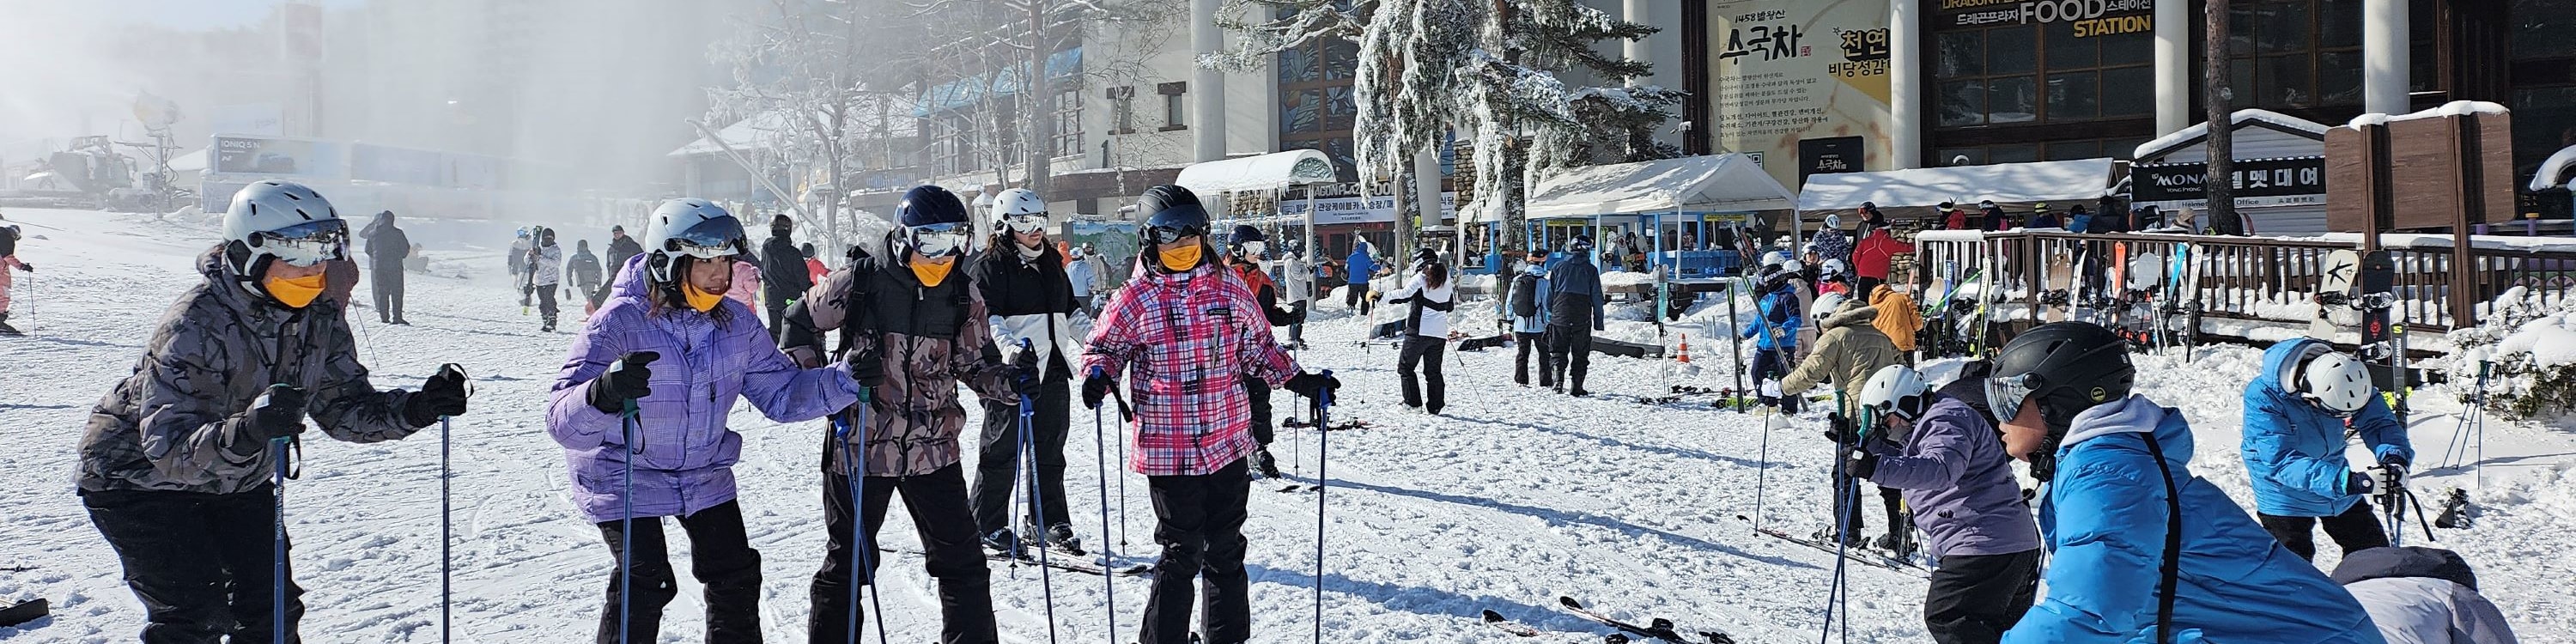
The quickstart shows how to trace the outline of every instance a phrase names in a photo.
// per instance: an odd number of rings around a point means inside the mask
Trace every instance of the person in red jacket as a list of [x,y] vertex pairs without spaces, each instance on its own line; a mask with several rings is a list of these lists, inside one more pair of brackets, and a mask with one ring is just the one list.
[[1914,245],[1897,239],[1886,225],[1874,228],[1856,244],[1853,256],[1853,268],[1856,278],[1857,293],[1874,293],[1877,286],[1887,281],[1894,255],[1914,253]]

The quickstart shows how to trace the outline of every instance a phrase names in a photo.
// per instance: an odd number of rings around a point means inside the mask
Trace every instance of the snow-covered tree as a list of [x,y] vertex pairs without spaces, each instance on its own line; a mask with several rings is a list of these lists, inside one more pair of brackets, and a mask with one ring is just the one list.
[[[901,156],[893,147],[909,144],[910,123],[896,123],[891,114],[905,98],[906,74],[898,52],[922,45],[921,35],[872,19],[900,6],[899,0],[859,0],[831,3],[774,0],[743,21],[735,35],[711,45],[710,58],[731,68],[733,84],[709,90],[710,109],[703,123],[709,134],[732,123],[754,119],[762,136],[755,150],[726,150],[746,162],[743,170],[757,177],[778,176],[773,165],[785,165],[786,174],[817,179],[810,187],[812,211],[795,208],[810,231],[816,223],[835,245],[862,238],[841,234],[845,225],[854,232],[883,227],[863,225],[856,210],[843,217],[840,198],[852,187],[854,171],[868,160]],[[775,195],[793,209],[800,195]]]

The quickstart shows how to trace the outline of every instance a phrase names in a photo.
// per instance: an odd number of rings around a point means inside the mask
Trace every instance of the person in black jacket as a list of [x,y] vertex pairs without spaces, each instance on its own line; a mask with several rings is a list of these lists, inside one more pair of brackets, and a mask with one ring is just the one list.
[[603,302],[608,295],[608,291],[616,281],[616,276],[623,270],[629,259],[643,252],[641,245],[628,235],[621,225],[613,226],[610,231],[612,238],[608,245],[604,265],[606,280],[589,296],[592,302]]
[[788,215],[781,214],[774,217],[771,224],[772,236],[763,243],[760,266],[763,278],[763,302],[768,318],[768,326],[773,338],[779,334],[783,312],[790,302],[799,297],[813,286],[805,260],[806,256],[792,238],[794,222]]
[[588,299],[585,315],[595,310],[602,302],[599,296],[605,292],[600,289],[602,279],[600,262],[597,256],[592,253],[587,240],[577,240],[577,251],[567,261],[566,271],[576,291],[584,294]]
[[1082,552],[1071,523],[1064,486],[1064,449],[1070,424],[1071,381],[1081,348],[1074,342],[1070,316],[1077,308],[1059,251],[1046,239],[1047,207],[1031,190],[1011,189],[997,196],[992,207],[993,234],[984,252],[967,268],[984,299],[993,341],[985,346],[986,355],[1005,364],[1036,364],[1041,373],[1036,392],[1031,396],[1037,494],[1041,507],[1030,507],[1023,527],[1015,533],[1007,516],[1016,484],[1024,483],[1020,469],[1020,400],[985,400],[982,433],[971,503],[975,521],[987,547],[1009,551],[1020,538],[1032,536],[1047,546],[1078,554]]
[[[1279,289],[1260,264],[1260,258],[1266,249],[1266,237],[1254,226],[1238,225],[1229,237],[1227,267],[1252,292],[1265,320],[1273,327],[1303,322],[1305,316],[1302,302],[1293,310],[1279,307]],[[1275,437],[1274,415],[1271,400],[1272,388],[1264,381],[1247,375],[1238,377],[1246,393],[1251,414],[1251,431],[1260,448],[1254,453],[1253,466],[1262,477],[1272,478],[1280,477],[1274,458],[1267,449]]]
[[1550,288],[1548,333],[1551,350],[1548,367],[1556,385],[1575,396],[1589,395],[1582,384],[1588,368],[1592,333],[1603,328],[1602,308],[1606,303],[1606,295],[1602,288],[1597,267],[1583,259],[1590,256],[1593,246],[1590,236],[1577,235],[1567,249],[1571,259],[1559,262],[1549,271],[1548,280]]
[[409,325],[402,315],[404,292],[404,262],[411,254],[412,245],[405,232],[396,226],[394,213],[388,210],[377,213],[374,221],[362,230],[372,276],[371,288],[374,305],[383,324]]

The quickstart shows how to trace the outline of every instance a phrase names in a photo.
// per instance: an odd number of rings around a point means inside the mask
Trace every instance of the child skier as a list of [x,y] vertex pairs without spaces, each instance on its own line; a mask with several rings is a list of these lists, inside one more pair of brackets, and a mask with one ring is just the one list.
[[[1755,384],[1786,376],[1791,368],[1790,360],[1797,352],[1796,340],[1804,318],[1786,270],[1780,264],[1773,264],[1751,280],[1756,294],[1755,313],[1757,319],[1740,330],[1740,337],[1754,339],[1755,349],[1749,375]],[[1788,413],[1795,413],[1800,407],[1797,397],[1787,395],[1787,391],[1757,384],[1762,391],[1758,398],[1762,405],[1777,407]]]
[[1880,369],[1861,389],[1858,402],[1883,422],[1883,436],[1903,438],[1895,444],[1875,436],[1857,437],[1858,446],[1845,448],[1848,472],[1891,489],[1900,489],[1916,523],[1922,526],[1939,565],[1932,574],[1923,607],[1927,631],[1941,644],[1995,643],[2033,604],[2039,566],[2037,528],[1994,427],[1967,403],[1933,391],[1920,373],[1899,364]]
[[18,226],[11,225],[0,228],[0,336],[20,336],[24,333],[7,323],[11,300],[10,290],[15,277],[9,269],[32,273],[35,269],[32,264],[25,263],[16,256],[18,242],[23,236]]
[[[1814,313],[1825,330],[1797,367],[1781,380],[1781,398],[1798,399],[1807,391],[1830,380],[1840,394],[1841,408],[1834,410],[1831,422],[1838,445],[1849,447],[1857,433],[1852,429],[1862,415],[1859,387],[1880,370],[1904,361],[1890,339],[1873,326],[1879,312],[1871,306],[1845,306],[1855,302],[1840,293],[1830,293],[1817,298]],[[1861,545],[1864,524],[1857,491],[1852,489],[1858,474],[1845,467],[1835,473],[1837,524],[1826,529],[1854,546]],[[1912,553],[1911,528],[1905,522],[1898,488],[1880,485],[1878,495],[1883,499],[1889,533],[1877,542],[1878,547],[1905,557]]]
[[[204,281],[192,287],[165,313],[136,368],[96,405],[81,440],[76,489],[91,519],[121,561],[124,579],[146,611],[143,642],[293,641],[304,610],[299,586],[277,577],[276,540],[285,538],[272,477],[310,419],[332,438],[357,444],[402,439],[446,416],[464,414],[468,397],[462,375],[443,371],[414,392],[373,388],[339,304],[318,298],[325,286],[321,263],[346,256],[346,225],[322,196],[299,184],[264,179],[238,190],[223,217],[224,240],[197,260]],[[273,591],[283,592],[285,607],[273,605]]]
[[1818,296],[1829,294],[1839,294],[1853,298],[1855,294],[1846,264],[1843,260],[1828,258],[1821,261],[1816,288]]
[[1257,448],[1249,434],[1248,403],[1234,379],[1249,374],[1313,400],[1340,386],[1331,376],[1299,372],[1293,357],[1276,345],[1266,322],[1249,313],[1259,305],[1237,279],[1227,278],[1205,257],[1210,254],[1207,216],[1195,195],[1176,185],[1149,188],[1136,205],[1146,218],[1137,274],[1110,299],[1086,346],[1084,404],[1096,409],[1116,386],[1120,374],[1131,378],[1126,399],[1136,404],[1131,467],[1148,478],[1158,523],[1154,538],[1163,547],[1138,638],[1145,644],[1180,644],[1198,639],[1190,632],[1192,605],[1201,578],[1207,591],[1202,635],[1209,644],[1239,644],[1251,638],[1252,621],[1243,535],[1249,488],[1247,458]]
[[[1240,225],[1232,232],[1226,261],[1228,268],[1252,294],[1267,327],[1293,323],[1303,318],[1302,307],[1296,312],[1279,308],[1277,287],[1262,268],[1259,259],[1266,246],[1266,238],[1253,226]],[[1250,412],[1251,430],[1259,446],[1255,451],[1253,466],[1259,475],[1266,478],[1280,477],[1274,458],[1266,449],[1276,438],[1271,399],[1272,387],[1260,378],[1245,375],[1238,378],[1246,393]]]
[[2087,322],[2044,324],[2021,333],[1996,353],[1993,373],[1987,380],[1988,400],[1998,416],[2008,415],[2002,433],[2009,454],[2029,462],[2032,476],[2047,486],[2038,517],[2051,561],[2043,575],[2047,597],[2004,636],[2007,643],[2238,641],[2379,644],[2383,640],[2352,595],[2279,545],[2218,487],[2187,470],[2194,439],[2183,414],[2130,391],[2135,374],[2126,343],[2109,330]]
[[902,495],[925,556],[926,571],[936,580],[943,628],[940,641],[949,644],[983,644],[997,641],[987,565],[961,464],[966,415],[958,394],[962,384],[990,402],[1010,401],[1009,416],[1015,421],[1019,396],[1044,397],[1037,352],[1014,349],[1016,364],[1005,364],[987,348],[992,331],[984,298],[967,272],[956,269],[970,249],[972,226],[964,203],[944,188],[921,186],[911,189],[897,206],[899,228],[888,233],[878,250],[855,259],[790,306],[783,345],[809,365],[826,355],[822,334],[839,330],[837,353],[869,393],[864,425],[830,442],[824,458],[824,514],[828,535],[824,561],[811,582],[810,641],[842,643],[852,638],[852,572],[862,564],[862,583],[874,579],[879,530],[895,494]]
[[[1445,379],[1442,366],[1442,356],[1448,343],[1448,314],[1454,307],[1454,290],[1448,282],[1448,267],[1430,247],[1416,249],[1413,265],[1413,274],[1404,285],[1389,293],[1388,304],[1409,304],[1405,326],[1409,331],[1401,350],[1398,364],[1404,404],[1410,408],[1418,408],[1437,416],[1445,406]],[[1419,365],[1423,381],[1417,385],[1416,372]]]
[[556,243],[555,231],[550,228],[540,228],[537,233],[537,244],[531,251],[528,265],[531,277],[530,282],[536,297],[538,311],[542,320],[541,331],[549,333],[554,332],[557,326],[559,309],[557,292],[561,286],[564,262],[562,250]]
[[1015,486],[1025,482],[1020,475],[1020,399],[985,400],[982,437],[971,499],[975,522],[987,548],[1012,552],[1022,535],[1075,554],[1082,553],[1070,521],[1064,487],[1064,449],[1070,424],[1071,385],[1079,347],[1074,341],[1071,315],[1077,308],[1057,250],[1044,236],[1049,217],[1046,202],[1031,190],[1009,188],[995,197],[991,206],[992,239],[967,269],[986,306],[993,348],[1018,360],[1024,339],[1035,355],[1025,358],[1042,370],[1032,421],[1039,504],[1032,504],[1022,528],[1015,532],[1007,515]]
[[[2366,499],[2376,484],[2393,489],[2401,485],[2413,453],[2406,434],[2376,390],[2365,365],[2317,340],[2300,338],[2273,345],[2264,355],[2264,371],[2249,383],[2244,393],[2243,453],[2262,526],[2292,552],[2312,561],[2316,549],[2311,532],[2319,522],[2345,553],[2389,545],[2389,539]],[[2382,479],[2349,469],[2345,457],[2346,429],[2359,433],[2379,462]]]
[[694,575],[704,586],[708,642],[760,642],[761,557],[748,541],[732,469],[740,456],[742,437],[727,427],[728,411],[743,398],[775,422],[792,422],[822,417],[859,399],[849,367],[800,369],[775,348],[752,310],[727,299],[732,267],[748,248],[740,223],[722,207],[702,199],[674,199],[658,206],[643,238],[648,251],[629,260],[612,287],[614,294],[574,339],[554,386],[546,422],[550,436],[565,449],[575,498],[585,519],[597,525],[619,567],[610,578],[596,638],[603,644],[657,641],[663,609],[678,593],[660,517],[675,517],[690,538]]
[[1510,325],[1516,349],[1514,382],[1522,386],[1529,386],[1529,367],[1531,355],[1535,350],[1539,359],[1539,386],[1555,387],[1554,371],[1549,367],[1556,359],[1544,339],[1548,323],[1547,306],[1549,299],[1549,285],[1545,277],[1546,254],[1532,251],[1512,282],[1507,300]]

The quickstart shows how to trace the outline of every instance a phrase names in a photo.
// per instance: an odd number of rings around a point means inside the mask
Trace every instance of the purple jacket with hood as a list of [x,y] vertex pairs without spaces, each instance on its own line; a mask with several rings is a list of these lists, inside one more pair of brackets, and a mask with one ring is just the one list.
[[1982,414],[1962,400],[1934,393],[1934,402],[1914,424],[1901,449],[1879,440],[1863,441],[1880,460],[1869,479],[1879,485],[1900,488],[1935,556],[2012,554],[2034,550],[2042,546],[2032,510],[2024,499],[1999,435]]
[[[718,302],[725,321],[686,308],[655,310],[648,297],[643,254],[629,259],[616,278],[611,295],[575,339],[553,388],[547,421],[551,437],[565,448],[576,500],[588,520],[599,523],[624,519],[623,478],[626,461],[634,454],[632,517],[686,516],[735,499],[736,485],[730,468],[739,458],[741,436],[727,428],[727,417],[737,397],[747,399],[767,417],[781,423],[815,419],[850,406],[858,399],[859,385],[837,367],[800,369],[781,353],[750,307],[728,297]],[[618,416],[601,412],[586,401],[591,382],[624,352],[657,351],[661,357],[649,365],[651,394],[638,400],[637,452],[629,452]]]

